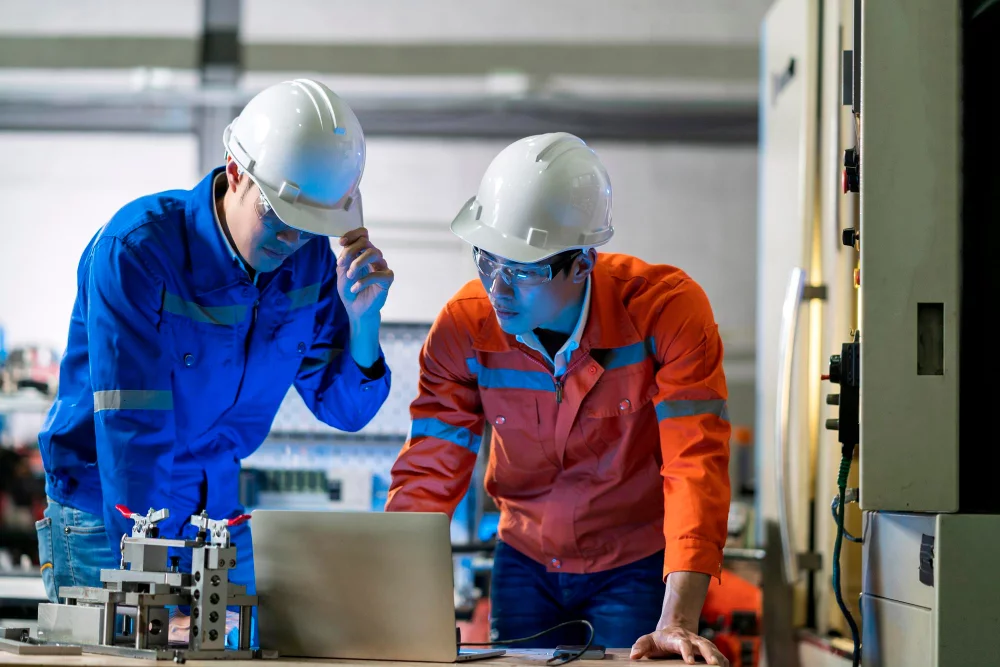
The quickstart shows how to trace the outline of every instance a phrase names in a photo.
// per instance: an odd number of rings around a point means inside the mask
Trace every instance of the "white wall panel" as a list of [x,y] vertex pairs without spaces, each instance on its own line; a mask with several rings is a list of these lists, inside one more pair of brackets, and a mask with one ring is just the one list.
[[639,42],[652,41],[756,44],[757,26],[771,0],[617,0],[613,4],[602,0],[511,0],[499,3],[482,0],[381,0],[377,2],[356,2],[348,0],[245,0],[241,29],[247,41],[267,42],[302,41],[326,43],[350,43],[376,41],[399,43],[453,43],[487,41],[574,42]]
[[124,0],[0,0],[0,34],[14,35],[133,36],[177,37],[194,37],[201,34],[202,0],[171,0],[167,2]]
[[192,186],[198,181],[196,143],[194,137],[155,135],[58,134],[0,133],[0,200],[3,204],[2,237],[0,244],[0,319],[7,332],[7,344],[37,342],[64,349],[71,311],[76,293],[76,273],[81,253],[97,230],[123,205],[138,196],[167,189]]

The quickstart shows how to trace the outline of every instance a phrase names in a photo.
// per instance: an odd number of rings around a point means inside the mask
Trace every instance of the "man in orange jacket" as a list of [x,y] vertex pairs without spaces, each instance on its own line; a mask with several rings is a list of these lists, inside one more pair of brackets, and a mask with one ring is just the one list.
[[[720,576],[729,505],[727,389],[722,365],[723,349],[708,299],[700,286],[680,269],[595,251],[612,238],[610,179],[595,152],[576,136],[558,133],[525,138],[506,147],[490,164],[478,191],[452,223],[452,231],[471,245],[481,279],[464,286],[440,312],[422,349],[419,394],[411,406],[412,431],[393,468],[387,511],[453,511],[468,489],[487,420],[493,431],[485,486],[501,511],[491,587],[491,632],[494,641],[529,636],[566,620],[582,618],[593,623],[596,644],[632,647],[632,658],[680,654],[690,663],[699,653],[710,664],[729,664],[712,643],[696,633],[710,578]],[[582,644],[587,636],[575,625],[544,637],[538,645]]]

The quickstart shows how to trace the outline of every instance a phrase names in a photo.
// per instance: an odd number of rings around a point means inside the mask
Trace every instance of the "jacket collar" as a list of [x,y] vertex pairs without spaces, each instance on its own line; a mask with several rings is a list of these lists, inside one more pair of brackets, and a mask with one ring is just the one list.
[[246,273],[240,265],[238,258],[233,257],[227,241],[221,233],[215,219],[215,195],[213,188],[215,177],[224,169],[220,167],[213,170],[202,179],[188,194],[185,212],[186,242],[197,293],[203,294],[233,286],[247,280]]
[[594,349],[611,349],[631,345],[642,341],[642,337],[636,329],[624,303],[621,286],[617,277],[610,273],[610,263],[599,254],[597,263],[593,272],[591,306],[589,317],[581,343],[581,349],[587,351]]
[[[186,244],[198,296],[240,285],[249,285],[251,281],[216,220],[214,183],[217,175],[224,170],[224,166],[211,170],[188,194],[185,210]],[[262,288],[282,271],[292,271],[294,256],[284,262],[273,275],[261,275],[258,283]]]
[[[615,277],[611,275],[608,263],[600,253],[592,275],[590,309],[581,340],[580,350],[587,352],[592,349],[609,349],[627,346],[641,341],[642,337],[635,328],[622,299],[621,289]],[[478,334],[473,341],[473,349],[485,352],[507,352],[517,343],[514,336],[503,331],[491,306]]]

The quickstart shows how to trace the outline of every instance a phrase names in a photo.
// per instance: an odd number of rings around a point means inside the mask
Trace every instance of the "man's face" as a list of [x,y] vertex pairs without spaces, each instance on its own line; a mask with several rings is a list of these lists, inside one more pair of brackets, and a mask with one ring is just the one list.
[[[262,273],[274,271],[290,256],[315,236],[292,228],[281,221],[262,197],[259,188],[244,172],[238,176],[237,188],[240,194],[226,211],[227,226],[241,256],[256,271]],[[232,187],[236,169],[235,162],[227,164],[227,176]]]
[[[557,320],[562,313],[579,295],[579,285],[589,272],[588,255],[578,256],[569,263],[568,270],[563,270],[568,264],[561,255],[536,264],[516,264],[482,251],[476,251],[480,279],[488,295],[502,330],[513,335],[521,335],[538,328],[544,328]],[[551,274],[551,280],[540,280]]]

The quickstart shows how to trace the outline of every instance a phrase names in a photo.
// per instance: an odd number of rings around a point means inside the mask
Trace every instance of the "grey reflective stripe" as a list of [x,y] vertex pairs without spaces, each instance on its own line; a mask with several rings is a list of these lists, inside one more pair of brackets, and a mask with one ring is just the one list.
[[313,355],[305,358],[300,366],[300,372],[313,372],[323,368],[330,364],[343,350],[336,348],[325,348],[327,349],[314,350]]
[[291,300],[290,309],[293,310],[315,304],[319,298],[321,283],[317,283],[289,292],[285,295]]
[[212,324],[233,326],[245,320],[247,316],[247,306],[240,305],[226,306],[204,306],[182,299],[178,296],[165,291],[163,307],[164,311],[199,322]]
[[122,409],[137,410],[173,410],[172,390],[103,390],[94,392],[94,412],[105,410],[118,410]]
[[656,404],[655,409],[659,421],[667,419],[694,416],[715,415],[726,421],[729,419],[726,401],[721,399],[713,399],[711,400],[684,400],[664,401]]
[[608,350],[608,355],[603,363],[605,370],[611,370],[642,362],[648,357],[655,357],[655,342],[653,338],[649,338],[644,341],[620,348],[613,348]]

